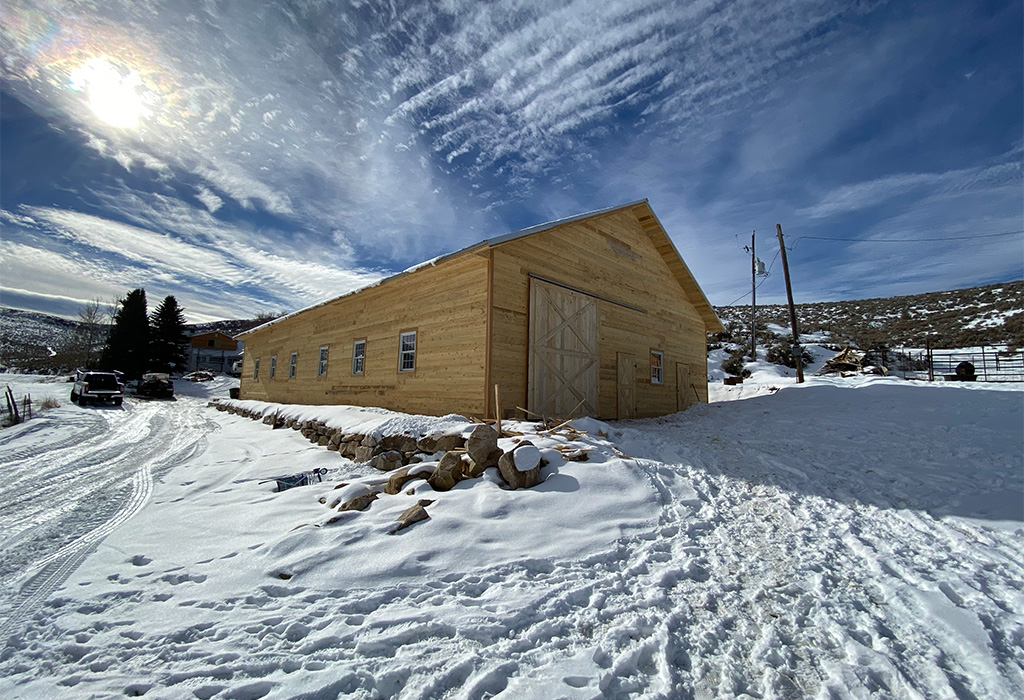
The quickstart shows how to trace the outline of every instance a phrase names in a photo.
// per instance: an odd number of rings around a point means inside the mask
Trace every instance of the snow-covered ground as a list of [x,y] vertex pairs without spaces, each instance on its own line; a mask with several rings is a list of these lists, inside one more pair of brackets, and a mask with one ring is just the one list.
[[[364,512],[335,513],[330,504],[381,480],[379,473],[310,444],[299,433],[205,408],[207,396],[226,396],[230,380],[191,385],[176,381],[177,402],[126,401],[124,408],[78,407],[67,401],[68,385],[22,376],[0,376],[18,394],[55,397],[63,404],[0,434],[0,698],[152,697],[157,698],[665,698],[776,697],[1017,698],[1024,677],[1024,395],[1015,385],[919,383],[888,378],[812,379],[800,386],[780,368],[756,363],[743,386],[712,385],[712,403],[664,418],[606,423],[582,420],[576,445],[590,450],[587,462],[564,462],[556,448],[569,434],[528,435],[549,462],[539,488],[509,492],[493,472],[437,494],[419,480],[398,496],[382,495]],[[263,410],[319,417],[352,431],[468,431],[471,426],[455,415],[436,420],[372,409],[263,406]],[[325,482],[278,493],[261,479],[320,467],[330,470]],[[425,498],[430,519],[389,535],[398,513]]]

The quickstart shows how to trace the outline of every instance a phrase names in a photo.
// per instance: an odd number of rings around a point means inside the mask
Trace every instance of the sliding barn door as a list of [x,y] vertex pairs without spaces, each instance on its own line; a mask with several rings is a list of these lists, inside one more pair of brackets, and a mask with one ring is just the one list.
[[530,294],[529,410],[537,414],[550,417],[597,416],[599,371],[598,344],[598,311],[595,298],[531,278]]

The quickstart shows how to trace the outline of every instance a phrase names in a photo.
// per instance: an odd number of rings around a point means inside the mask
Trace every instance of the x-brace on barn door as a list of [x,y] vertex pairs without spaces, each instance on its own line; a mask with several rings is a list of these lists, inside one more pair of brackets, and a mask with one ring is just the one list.
[[536,279],[530,279],[530,294],[529,408],[533,413],[551,417],[598,415],[598,391],[599,373],[597,300],[587,295]]

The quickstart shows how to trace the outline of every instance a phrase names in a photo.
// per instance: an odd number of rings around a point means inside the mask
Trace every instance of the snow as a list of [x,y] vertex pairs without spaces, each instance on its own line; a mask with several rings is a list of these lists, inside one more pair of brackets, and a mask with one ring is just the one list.
[[[62,404],[0,434],[0,693],[2,697],[394,698],[959,697],[1016,698],[1024,680],[1024,403],[1020,385],[909,382],[882,377],[814,377],[797,386],[791,371],[757,362],[742,386],[711,385],[712,402],[663,418],[622,421],[573,420],[571,432],[536,433],[532,424],[503,421],[503,427],[527,434],[499,440],[505,451],[527,438],[546,461],[538,488],[508,491],[495,470],[439,494],[417,479],[397,496],[380,492],[381,473],[311,444],[299,434],[205,407],[208,397],[223,398],[238,380],[176,384],[176,402],[126,400],[125,407],[78,407],[66,400],[70,385],[38,377],[2,375],[16,395],[57,398]],[[430,417],[351,407],[310,407],[234,402],[262,412],[320,420],[352,432],[427,434],[470,431],[473,425],[460,416]],[[326,481],[277,493],[262,478],[324,467]],[[389,535],[397,514],[425,498],[430,519]],[[379,496],[366,511],[339,512],[330,505],[374,490]],[[587,449],[588,461],[567,463],[558,449]]]
[[536,468],[541,461],[541,454],[537,447],[530,445],[524,445],[513,451],[513,460],[516,470],[522,472],[528,472]]

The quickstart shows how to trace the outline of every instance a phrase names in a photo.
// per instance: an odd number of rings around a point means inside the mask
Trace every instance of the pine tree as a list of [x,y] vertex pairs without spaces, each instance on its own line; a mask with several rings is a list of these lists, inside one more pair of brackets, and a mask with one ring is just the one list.
[[100,366],[105,369],[122,371],[127,379],[138,379],[147,369],[149,362],[149,340],[150,332],[145,289],[136,289],[126,295],[115,314],[113,324],[100,360]]
[[180,371],[185,368],[188,354],[188,339],[185,332],[185,318],[183,309],[178,304],[174,296],[168,295],[151,316],[150,366],[153,371],[170,373]]

